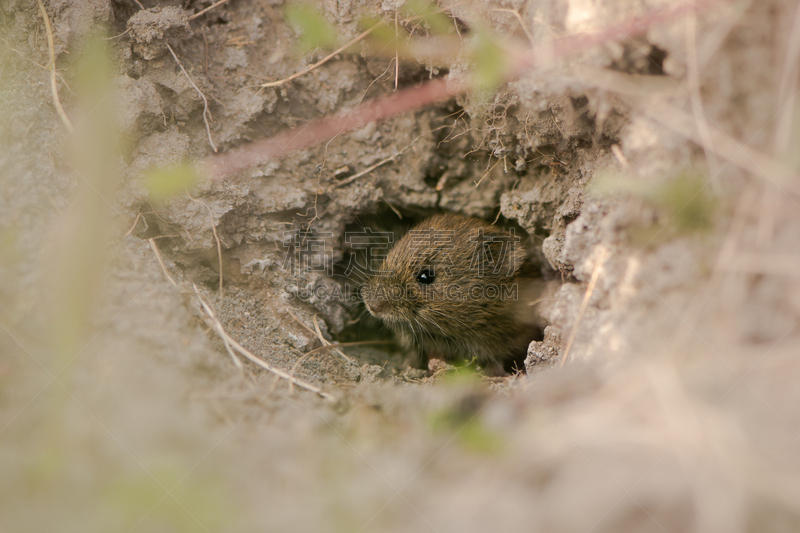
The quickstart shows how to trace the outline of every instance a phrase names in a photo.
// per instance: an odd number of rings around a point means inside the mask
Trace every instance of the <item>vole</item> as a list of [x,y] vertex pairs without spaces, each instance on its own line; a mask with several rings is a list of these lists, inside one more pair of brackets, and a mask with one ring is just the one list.
[[487,375],[505,375],[503,364],[531,340],[524,338],[526,327],[518,323],[515,316],[519,297],[518,276],[526,253],[518,237],[480,219],[454,214],[439,214],[426,219],[415,226],[396,243],[387,254],[378,272],[373,272],[362,287],[362,295],[367,311],[391,327],[402,347],[419,357],[420,364],[425,365],[429,358],[470,361],[477,360]]

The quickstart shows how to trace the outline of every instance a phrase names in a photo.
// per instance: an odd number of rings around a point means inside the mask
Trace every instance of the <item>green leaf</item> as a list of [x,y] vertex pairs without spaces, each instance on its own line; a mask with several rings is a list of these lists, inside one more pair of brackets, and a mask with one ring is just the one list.
[[198,174],[194,168],[187,164],[180,164],[167,167],[158,168],[149,172],[144,181],[145,186],[152,200],[161,201],[180,193],[194,185],[198,180]]
[[675,224],[679,232],[703,231],[710,228],[713,222],[714,202],[706,193],[706,184],[700,175],[687,172],[679,175],[660,186],[655,192],[651,199],[656,204],[662,206],[670,217],[670,223]]
[[[230,530],[230,526],[235,514],[233,505],[221,480],[212,477],[194,476],[189,480],[183,481],[182,470],[176,465],[165,465],[154,470],[154,476],[142,472],[120,473],[112,479],[110,484],[104,491],[106,502],[110,508],[116,511],[122,522],[126,525],[125,530],[141,521],[147,526],[179,533],[196,533]],[[169,497],[166,492],[165,486],[171,490]]]
[[334,48],[338,41],[338,36],[336,30],[318,10],[310,6],[301,4],[292,4],[286,7],[285,13],[289,23],[301,35],[297,45],[302,51],[307,52],[319,48]]
[[458,406],[451,407],[435,411],[429,414],[427,421],[428,426],[433,433],[448,433],[453,435],[464,449],[475,453],[493,455],[501,452],[504,447],[504,437],[500,432],[493,430],[486,426],[479,416],[475,413],[469,412],[461,412]]
[[408,32],[403,28],[399,27],[397,32],[392,25],[385,24],[381,24],[381,19],[373,17],[364,17],[359,24],[360,28],[365,31],[379,23],[378,27],[374,28],[370,34],[368,39],[370,43],[374,48],[376,55],[386,54],[387,51],[393,55],[396,51],[403,55],[407,54],[406,40],[408,36]]
[[610,171],[598,173],[589,190],[590,194],[601,196],[618,196],[622,195],[640,199],[659,213],[656,221],[633,224],[626,230],[634,245],[653,244],[685,235],[701,233],[709,229],[713,226],[717,203],[706,187],[707,183],[702,174],[694,170],[690,169],[678,172],[669,178],[657,183],[647,180]]
[[504,50],[494,42],[486,31],[477,30],[471,56],[475,66],[474,77],[474,81],[475,85],[478,90],[489,91],[504,83],[510,71],[510,63]]
[[427,25],[431,32],[435,34],[443,34],[452,33],[455,28],[454,23],[448,16],[441,12],[439,6],[434,2],[429,2],[425,0],[409,0],[401,7],[401,11],[405,17],[412,18],[419,18],[423,24]]

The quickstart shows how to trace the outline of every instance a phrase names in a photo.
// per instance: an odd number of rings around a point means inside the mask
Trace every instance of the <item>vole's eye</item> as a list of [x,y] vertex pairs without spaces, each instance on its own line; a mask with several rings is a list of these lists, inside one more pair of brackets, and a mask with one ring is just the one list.
[[423,269],[417,276],[417,281],[422,284],[428,284],[432,283],[435,279],[435,275],[431,269]]

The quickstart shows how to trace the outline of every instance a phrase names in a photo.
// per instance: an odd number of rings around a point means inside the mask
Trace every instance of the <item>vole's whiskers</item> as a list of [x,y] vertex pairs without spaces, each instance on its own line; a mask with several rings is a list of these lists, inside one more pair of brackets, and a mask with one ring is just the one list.
[[[452,321],[461,327],[464,331],[465,334],[474,330],[474,325],[468,324],[463,319],[450,315],[439,310],[431,310],[434,312]],[[468,335],[471,341],[476,341],[489,353],[493,352],[495,347],[490,344],[490,339],[479,332],[479,334]],[[470,344],[462,341],[460,344],[465,348],[469,348]]]
[[340,274],[336,273],[331,277],[335,278],[342,279],[346,281],[356,281],[363,284],[368,282],[368,276],[361,272],[354,269],[348,274]]
[[416,329],[414,327],[414,322],[409,322],[409,326],[411,330],[412,334],[412,338],[415,345],[420,346],[422,346],[422,335],[418,333]]
[[431,318],[429,317],[420,317],[427,323],[431,324],[431,325],[436,327],[441,333],[443,337],[447,340],[448,338],[447,332],[443,329],[441,325]]
[[451,321],[457,325],[465,329],[465,330],[470,328],[470,325],[462,319],[448,314],[438,309],[429,309],[434,313],[439,315]]
[[360,307],[358,311],[356,316],[356,320],[362,320],[369,316],[370,316],[369,310],[367,309],[365,305]]

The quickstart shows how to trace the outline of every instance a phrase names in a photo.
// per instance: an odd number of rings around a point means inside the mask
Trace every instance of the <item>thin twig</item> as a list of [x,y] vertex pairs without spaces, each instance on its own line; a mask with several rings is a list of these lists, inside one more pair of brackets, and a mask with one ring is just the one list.
[[722,266],[723,270],[730,272],[769,275],[777,276],[800,277],[800,254],[780,253],[766,253],[760,252],[738,252],[732,260]]
[[240,372],[244,372],[244,366],[240,360],[236,355],[227,339],[225,337],[221,337],[226,350],[231,357],[235,365]]
[[[776,158],[781,159],[787,154],[790,143],[792,126],[796,119],[795,108],[797,89],[798,67],[797,63],[800,58],[800,4],[795,9],[794,19],[790,30],[778,95],[778,103],[781,107],[781,112],[775,132],[773,154]],[[777,187],[766,185],[763,196],[763,208],[760,213],[757,234],[757,242],[764,248],[771,248],[778,208],[781,200]]]
[[200,96],[204,102],[203,119],[204,121],[209,143],[215,153],[218,151],[211,134],[209,122],[210,112],[208,106],[208,101],[204,93],[200,90],[186,70],[169,43],[165,43],[168,49],[175,60],[179,67],[190,83]]
[[604,263],[608,256],[609,252],[604,246],[599,251],[596,264],[591,277],[577,316],[568,341],[565,347],[564,353],[561,359],[560,366],[563,367],[568,358],[574,341],[577,335],[578,329],[586,310],[602,270]]
[[687,14],[686,29],[687,63],[687,79],[690,96],[690,101],[698,134],[702,140],[702,144],[713,186],[717,180],[719,165],[715,153],[709,125],[705,112],[703,111],[702,96],[700,89],[700,75],[697,45],[697,16],[694,12]]
[[288,314],[301,326],[313,336],[316,337],[317,335],[315,331],[304,323],[304,322],[291,311],[291,309],[287,309]]
[[[334,345],[325,339],[320,329],[317,319],[316,313],[313,318],[316,332],[312,332],[318,339],[323,344],[322,349],[327,348],[331,348],[348,362],[353,361],[341,351],[334,347],[339,345]],[[321,349],[315,349],[301,356],[292,368],[290,373],[293,377],[297,370],[302,363],[313,354],[319,351]],[[304,324],[289,310],[290,315],[307,330],[312,331]],[[293,386],[290,382],[290,389],[293,390]]]
[[[300,357],[297,361],[292,367],[289,374],[293,377],[295,376],[298,369],[303,362],[309,357],[310,353],[308,353]],[[294,385],[290,380],[289,385],[290,392],[294,393]]]
[[690,140],[707,150],[712,151],[719,157],[733,164],[770,184],[776,185],[800,197],[800,175],[777,159],[761,152],[735,139],[724,131],[709,124],[707,133],[712,144],[707,146],[697,129],[697,124],[693,116],[661,99],[656,99],[656,95],[666,93],[664,83],[644,79],[659,77],[633,76],[607,71],[598,76],[593,75],[584,78],[596,87],[628,96],[631,103],[635,105],[642,113]]
[[[326,347],[332,344],[323,336],[317,319],[317,315],[314,315],[313,319],[314,323],[314,328],[316,332],[318,338],[322,343]],[[353,360],[341,351],[341,350],[335,349],[333,350],[348,362]]]
[[764,184],[761,206],[756,232],[756,243],[763,249],[768,249],[772,247],[773,238],[775,229],[776,219],[781,199],[779,188],[771,184]]
[[188,198],[204,206],[208,212],[212,231],[214,238],[215,238],[218,255],[219,275],[219,295],[221,299],[224,296],[223,285],[223,263],[221,243],[216,228],[212,212],[206,203],[192,197],[190,193],[186,191]]
[[739,200],[731,218],[731,222],[720,250],[713,270],[715,274],[724,270],[726,265],[731,261],[735,254],[740,240],[747,223],[747,213],[751,210],[752,206],[755,202],[755,196],[754,191],[756,187],[756,183],[751,183],[740,195]]
[[519,12],[516,10],[504,8],[496,8],[491,11],[512,13],[516,17],[528,40],[532,48],[536,47],[536,42],[532,34],[527,27]]
[[449,126],[445,125],[436,128],[428,132],[419,135],[408,145],[394,154],[347,178],[336,183],[333,187],[334,189],[352,182],[385,164],[396,160],[401,155],[415,145],[418,140],[427,135]]
[[[289,313],[302,327],[308,331],[314,336],[325,346],[332,344],[322,335],[321,330],[318,324],[316,315],[314,315],[314,329],[311,328],[305,325],[291,310],[287,309]],[[337,349],[336,352],[344,359],[349,362],[352,360],[344,353]]]
[[784,156],[789,147],[792,125],[796,119],[794,111],[798,79],[797,72],[800,59],[800,4],[796,9],[794,18],[789,35],[779,89],[779,95],[778,105],[782,106],[776,130],[774,155],[778,157]]
[[434,188],[437,191],[442,191],[444,188],[450,176],[450,171],[449,169],[444,172],[443,172],[436,184]]
[[188,19],[190,22],[199,17],[203,15],[209,11],[229,1],[230,0],[219,0],[210,6],[188,17]]
[[388,205],[391,210],[395,213],[400,220],[403,220],[404,218],[400,211],[391,203],[384,198],[381,200]]
[[287,83],[315,69],[324,64],[351,46],[361,41],[383,23],[379,22],[358,36],[342,46],[321,60],[288,77],[278,81],[265,83],[259,86],[263,88],[278,87]]
[[736,140],[722,130],[709,126],[709,133],[714,145],[710,146],[704,145],[702,136],[697,132],[693,118],[676,107],[663,102],[655,107],[652,102],[642,101],[639,107],[642,112],[651,118],[705,148],[713,151],[720,157],[762,179],[767,183],[779,186],[788,191],[800,197],[800,181],[796,172],[779,161]]
[[167,269],[159,250],[153,238],[149,238],[148,241],[167,279],[172,285],[177,287],[178,285]]
[[392,341],[384,340],[382,341],[360,341],[337,343],[329,343],[308,352],[304,355],[309,356],[322,351],[329,350],[335,350],[340,347],[353,346],[373,344],[392,344]]
[[[211,306],[206,303],[200,295],[196,285],[192,285],[200,300],[201,305],[206,313],[213,322],[215,331],[220,332],[217,330],[222,328],[221,322],[220,322]],[[241,361],[232,349],[231,345],[226,337],[226,336],[220,335],[227,352],[231,357],[235,366],[241,371],[244,372],[244,367]]]
[[398,87],[399,79],[399,52],[397,44],[398,36],[398,10],[399,9],[395,8],[395,22],[394,20],[395,34],[394,38],[395,40],[395,72],[394,91],[397,91]]
[[123,33],[110,37],[104,38],[101,40],[107,41],[114,40],[122,37],[128,33],[131,29],[132,28],[127,28]]
[[205,301],[200,294],[196,286],[193,287],[205,312],[212,321],[212,326],[215,331],[223,340],[227,342],[240,354],[255,364],[273,374],[290,382],[304,389],[314,393],[327,400],[333,401],[334,397],[330,394],[323,391],[319,388],[270,365],[260,358],[251,353],[228,334],[224,329],[211,308]]
[[37,0],[38,6],[45,25],[50,61],[49,67],[50,71],[50,75],[52,98],[58,114],[67,129],[70,133],[74,130],[73,125],[63,109],[58,92],[57,83],[56,60],[54,45],[54,40],[50,21],[44,6],[42,0]]
[[619,144],[613,144],[611,147],[611,152],[619,162],[625,171],[635,173],[635,171],[628,160],[625,156]]
[[371,172],[377,168],[387,163],[395,161],[399,154],[397,153],[380,161],[353,175],[344,180],[338,182],[334,184],[334,189],[352,182],[367,174]]
[[713,25],[705,25],[704,30],[702,47],[698,50],[700,71],[705,72],[708,65],[722,46],[733,29],[740,23],[740,19],[749,11],[752,4],[755,0],[740,0],[726,5],[727,12],[716,18]]
[[482,182],[491,172],[501,161],[502,160],[498,160],[492,167],[488,169],[484,175],[475,183],[474,184],[475,188],[477,188]]
[[132,225],[128,231],[124,234],[124,237],[127,237],[132,234],[132,233],[135,229],[137,226],[142,214],[138,212]]
[[502,210],[498,204],[498,212],[495,218],[492,222],[491,225],[496,225],[499,219],[502,214]]

